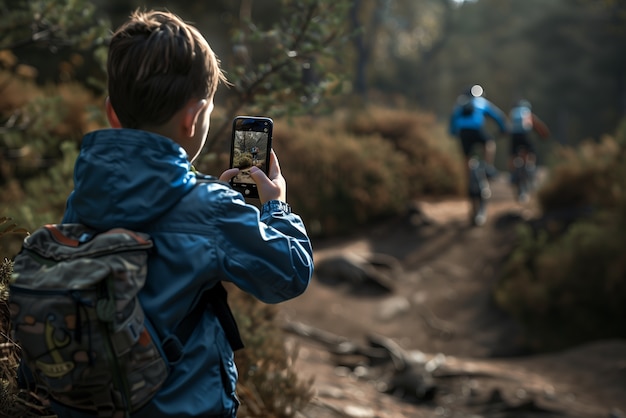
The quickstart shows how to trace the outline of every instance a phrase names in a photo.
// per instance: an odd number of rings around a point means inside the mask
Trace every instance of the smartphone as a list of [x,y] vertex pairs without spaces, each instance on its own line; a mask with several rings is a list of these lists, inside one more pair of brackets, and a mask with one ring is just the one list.
[[256,185],[250,174],[250,169],[254,166],[256,166],[268,174],[272,144],[273,124],[273,120],[267,117],[243,116],[236,116],[233,121],[230,160],[230,168],[240,168],[240,173],[231,180],[231,184],[233,188],[241,192],[245,197],[258,198],[258,190]]

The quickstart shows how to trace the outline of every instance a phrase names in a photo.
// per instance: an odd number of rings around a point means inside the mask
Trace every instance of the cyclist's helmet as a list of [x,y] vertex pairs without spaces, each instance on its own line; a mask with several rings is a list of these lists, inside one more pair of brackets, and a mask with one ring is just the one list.
[[467,87],[462,91],[462,95],[469,97],[479,97],[483,95],[484,94],[484,90],[481,85],[476,84],[471,86]]
[[476,97],[480,97],[483,96],[484,92],[483,86],[476,84],[470,88],[470,92],[472,96]]

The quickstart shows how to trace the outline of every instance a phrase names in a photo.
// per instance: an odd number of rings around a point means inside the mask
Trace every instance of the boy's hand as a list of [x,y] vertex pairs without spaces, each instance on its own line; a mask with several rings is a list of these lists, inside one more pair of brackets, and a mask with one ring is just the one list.
[[237,168],[226,169],[219,177],[220,182],[221,181],[228,182],[238,174],[240,170]]
[[250,174],[257,186],[259,197],[262,204],[272,200],[278,200],[286,202],[286,182],[281,172],[277,156],[272,148],[270,156],[270,161],[269,172],[267,176],[265,174],[262,170],[257,167],[252,167]]

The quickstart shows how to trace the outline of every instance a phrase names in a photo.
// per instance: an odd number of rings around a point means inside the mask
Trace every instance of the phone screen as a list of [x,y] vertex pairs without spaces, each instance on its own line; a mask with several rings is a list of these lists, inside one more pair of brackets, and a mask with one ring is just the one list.
[[233,187],[241,192],[247,197],[258,197],[258,193],[256,185],[250,174],[250,169],[254,166],[258,167],[267,174],[269,167],[269,160],[271,149],[273,126],[273,121],[269,118],[263,117],[237,116],[233,121],[233,128],[231,148],[231,156],[230,167],[240,168],[239,174],[230,181]]

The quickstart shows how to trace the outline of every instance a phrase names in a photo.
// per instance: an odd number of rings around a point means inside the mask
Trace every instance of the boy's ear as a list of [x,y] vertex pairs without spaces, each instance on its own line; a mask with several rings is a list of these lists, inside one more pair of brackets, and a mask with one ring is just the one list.
[[122,128],[122,126],[113,108],[109,97],[107,97],[105,101],[106,115],[109,122],[112,128]]
[[190,101],[184,111],[183,120],[183,126],[184,134],[188,137],[193,137],[195,133],[195,127],[201,113],[209,102],[205,99],[196,101],[194,100]]

